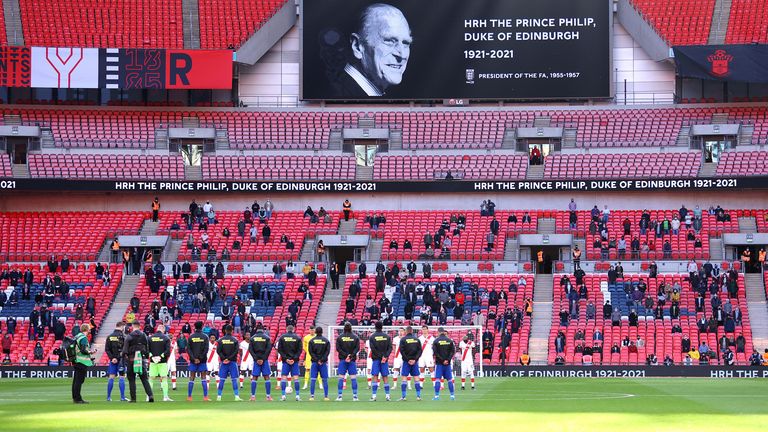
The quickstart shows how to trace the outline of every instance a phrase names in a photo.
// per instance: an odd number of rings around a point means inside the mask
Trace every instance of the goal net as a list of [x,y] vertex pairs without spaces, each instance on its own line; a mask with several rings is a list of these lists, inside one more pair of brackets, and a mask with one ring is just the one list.
[[[465,361],[471,361],[473,365],[476,376],[483,376],[483,364],[482,355],[480,355],[482,330],[481,326],[444,325],[446,326],[428,326],[428,333],[435,339],[438,335],[438,328],[443,327],[456,346],[456,355],[453,362],[454,376],[459,376],[461,372],[461,363],[463,354],[460,344],[466,335],[469,341],[474,342],[474,348],[466,352]],[[360,350],[356,362],[359,375],[367,376],[370,371],[369,347],[367,343],[370,336],[377,330],[372,326],[353,326],[352,330],[360,339]],[[329,373],[335,376],[338,359],[335,344],[336,338],[343,333],[343,326],[329,326],[327,336],[331,342],[331,353],[329,357]],[[400,330],[407,326],[384,326],[383,331],[391,337],[394,343],[400,335]],[[390,371],[395,364],[395,355],[398,346],[393,346],[392,354],[389,359]],[[417,337],[422,335],[422,326],[412,326]]]

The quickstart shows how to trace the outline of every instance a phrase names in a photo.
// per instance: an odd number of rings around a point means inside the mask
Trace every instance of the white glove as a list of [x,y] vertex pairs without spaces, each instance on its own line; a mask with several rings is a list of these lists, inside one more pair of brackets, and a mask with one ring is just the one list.
[[161,357],[159,356],[154,356],[151,358],[153,363],[159,363],[161,361]]

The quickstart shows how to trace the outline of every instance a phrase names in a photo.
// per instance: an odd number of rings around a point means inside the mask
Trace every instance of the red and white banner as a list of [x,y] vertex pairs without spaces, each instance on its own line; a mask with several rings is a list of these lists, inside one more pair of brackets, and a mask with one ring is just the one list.
[[99,88],[99,48],[32,47],[32,71],[31,86],[37,88]]

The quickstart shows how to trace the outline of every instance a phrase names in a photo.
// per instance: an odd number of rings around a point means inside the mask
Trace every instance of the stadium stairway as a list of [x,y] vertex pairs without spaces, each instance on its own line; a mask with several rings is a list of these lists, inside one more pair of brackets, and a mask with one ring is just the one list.
[[373,180],[374,167],[370,166],[366,166],[356,165],[355,170],[355,179],[361,181],[368,181]]
[[94,347],[98,350],[93,358],[100,359],[103,355],[106,338],[112,331],[118,322],[123,320],[125,312],[129,306],[130,299],[133,297],[140,280],[142,276],[136,275],[124,275],[121,284],[118,288],[114,301],[109,311],[103,321],[99,332],[94,341]]
[[356,227],[357,223],[357,219],[350,219],[348,222],[340,218],[338,230],[337,234],[342,235],[351,235],[355,234]]
[[552,218],[546,218],[540,217],[539,219],[538,217],[537,233],[542,234],[554,234],[556,231],[556,219]]
[[699,177],[715,177],[717,170],[718,163],[702,163],[699,173]]
[[708,45],[720,45],[725,43],[730,17],[732,0],[716,0],[713,12],[712,21],[708,38]]
[[369,261],[377,261],[381,259],[383,247],[383,243],[384,243],[383,239],[376,239],[370,238],[367,251]]
[[300,261],[305,262],[314,261],[315,241],[313,238],[305,238],[300,255]]
[[167,244],[168,246],[163,250],[162,259],[165,262],[170,262],[177,261],[178,259],[179,252],[181,248],[183,240],[175,240],[171,239]]
[[[548,359],[549,340],[549,336],[551,328],[551,320],[553,304],[553,294],[554,280],[552,274],[542,274],[536,276],[534,286],[533,309],[531,320],[531,330],[528,350],[531,360],[531,364],[546,364]],[[513,360],[517,363],[517,358]]]
[[724,258],[723,242],[722,238],[710,237],[709,241],[709,245],[710,261],[722,261]]
[[142,236],[152,236],[157,235],[157,230],[159,226],[160,222],[154,222],[148,219],[144,221],[139,234]]
[[764,349],[768,349],[768,305],[766,301],[766,295],[762,273],[747,273],[744,277],[747,303],[752,332],[752,338],[754,347],[762,353]]
[[186,180],[203,180],[202,170],[202,166],[196,166],[184,165],[185,177]]
[[542,163],[542,165],[529,165],[526,175],[526,179],[531,180],[540,180],[544,178],[544,173],[545,167]]
[[505,241],[504,260],[507,261],[517,261],[519,258],[519,242],[517,237],[507,237]]
[[200,37],[199,14],[199,4],[198,0],[182,0],[183,33],[184,49],[200,49]]
[[739,233],[757,233],[757,225],[755,217],[738,217]]
[[30,174],[28,165],[26,163],[24,164],[13,164],[12,167],[12,174],[14,178],[30,178]]
[[345,283],[346,277],[345,275],[339,275],[339,285],[340,289],[336,290],[331,290],[332,284],[330,277],[327,279],[325,292],[317,314],[316,323],[317,326],[321,326],[325,328],[331,325],[338,325],[336,321],[341,303],[343,291],[347,288]]
[[21,20],[21,16],[19,0],[3,0],[4,18],[7,41],[10,46],[25,46],[23,28]]

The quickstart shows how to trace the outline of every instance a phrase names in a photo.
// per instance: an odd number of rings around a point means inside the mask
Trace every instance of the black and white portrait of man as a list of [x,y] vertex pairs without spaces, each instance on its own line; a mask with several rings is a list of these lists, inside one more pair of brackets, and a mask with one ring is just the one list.
[[375,3],[364,9],[360,15],[352,32],[349,36],[349,49],[345,66],[337,76],[333,87],[337,97],[354,99],[355,98],[378,97],[385,96],[388,89],[401,83],[408,64],[411,49],[412,37],[408,21],[398,8],[384,3]]

